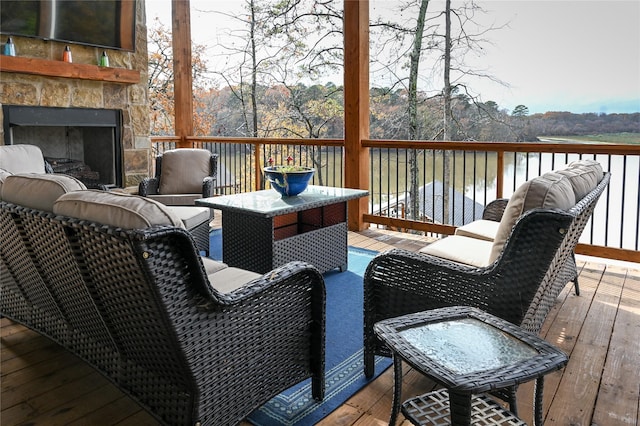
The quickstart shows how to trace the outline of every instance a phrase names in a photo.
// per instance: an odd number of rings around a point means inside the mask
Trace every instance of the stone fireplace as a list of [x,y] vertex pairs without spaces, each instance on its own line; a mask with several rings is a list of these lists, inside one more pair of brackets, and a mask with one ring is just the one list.
[[63,108],[3,105],[4,129],[4,144],[29,144],[38,146],[42,151],[46,161],[52,166],[54,172],[68,174],[82,181],[88,188],[123,187],[122,150],[122,111],[109,109]]
[[111,66],[106,68],[97,66],[100,57],[105,49],[72,44],[73,63],[61,62],[61,54],[66,44],[52,41],[18,37],[13,37],[17,57],[0,56],[0,104],[2,104],[0,144],[31,144],[38,145],[57,171],[74,175],[91,187],[97,183],[134,190],[140,181],[150,173],[150,125],[147,90],[147,38],[144,0],[138,0],[136,14],[136,52],[107,50]]

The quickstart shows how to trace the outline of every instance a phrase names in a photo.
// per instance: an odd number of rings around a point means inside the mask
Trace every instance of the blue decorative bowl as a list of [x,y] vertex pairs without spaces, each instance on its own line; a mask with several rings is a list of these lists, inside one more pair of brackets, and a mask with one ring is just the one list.
[[296,166],[271,166],[263,168],[266,179],[270,182],[272,188],[279,192],[283,197],[296,196],[306,189],[310,180],[315,173],[315,169],[310,167]]

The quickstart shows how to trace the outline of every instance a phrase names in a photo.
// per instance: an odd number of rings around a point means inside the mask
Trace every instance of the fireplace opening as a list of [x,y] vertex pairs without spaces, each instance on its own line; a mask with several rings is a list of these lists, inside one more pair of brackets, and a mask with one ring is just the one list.
[[115,187],[122,187],[122,110],[74,108],[42,107],[3,105],[5,144],[29,144],[38,146],[42,151],[46,161],[52,166],[54,172],[67,174],[75,177],[84,183],[88,188]]

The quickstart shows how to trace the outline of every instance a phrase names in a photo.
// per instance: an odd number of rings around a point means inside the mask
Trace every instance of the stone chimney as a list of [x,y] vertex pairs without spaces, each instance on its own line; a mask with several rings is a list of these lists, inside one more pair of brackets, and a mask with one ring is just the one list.
[[[62,63],[62,53],[67,43],[12,36],[17,52],[16,59],[0,55],[0,104],[50,107],[106,109],[117,109],[122,111],[122,147],[123,181],[125,187],[137,187],[138,182],[150,173],[150,124],[147,87],[148,72],[147,35],[145,8],[145,0],[138,0],[136,14],[136,46],[134,52],[107,49],[109,68],[97,68],[104,49],[69,43],[73,56],[73,64]],[[4,144],[4,118],[0,111],[0,144]],[[37,63],[40,67],[29,67],[30,61]],[[43,71],[33,71],[37,68]]]

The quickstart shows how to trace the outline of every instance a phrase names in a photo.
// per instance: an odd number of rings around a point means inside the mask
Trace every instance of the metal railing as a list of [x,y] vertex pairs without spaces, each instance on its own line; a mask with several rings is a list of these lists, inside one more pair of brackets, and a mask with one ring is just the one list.
[[[456,227],[481,217],[483,206],[497,198],[507,198],[525,181],[578,159],[594,159],[602,164],[604,170],[612,172],[611,184],[600,200],[576,250],[578,253],[629,261],[640,261],[640,146],[615,144],[551,143],[455,142],[363,140],[362,145],[370,149],[369,208],[361,212],[365,222],[404,232],[417,232],[437,236],[452,234]],[[317,171],[311,184],[343,187],[345,162],[343,140],[325,139],[276,139],[189,137],[194,147],[201,147],[219,154],[218,194],[226,194],[264,189],[266,185],[262,178],[262,168],[271,157],[276,164],[285,164],[290,155],[296,164],[315,167]],[[176,137],[153,137],[154,154],[175,147]]]

